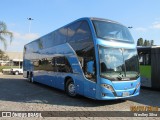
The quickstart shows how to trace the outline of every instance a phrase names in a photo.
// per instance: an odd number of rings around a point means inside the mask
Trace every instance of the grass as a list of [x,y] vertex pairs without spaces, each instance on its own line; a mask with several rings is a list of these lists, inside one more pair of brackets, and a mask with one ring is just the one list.
[[0,66],[0,72],[2,72],[2,69],[8,69],[15,68],[19,68],[19,66]]
[[151,77],[151,67],[152,66],[148,65],[143,66],[145,65],[140,65],[140,72],[141,76],[145,77],[150,79]]

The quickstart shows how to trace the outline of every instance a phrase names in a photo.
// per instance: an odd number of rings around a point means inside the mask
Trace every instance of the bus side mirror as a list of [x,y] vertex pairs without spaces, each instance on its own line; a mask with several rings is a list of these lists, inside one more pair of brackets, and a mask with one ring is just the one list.
[[88,63],[87,61],[87,73],[90,74],[94,75],[94,62],[93,61],[89,61]]

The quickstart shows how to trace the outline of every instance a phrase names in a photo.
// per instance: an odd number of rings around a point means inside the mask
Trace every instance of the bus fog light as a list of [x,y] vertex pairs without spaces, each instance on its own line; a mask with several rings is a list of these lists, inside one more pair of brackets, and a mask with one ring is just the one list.
[[106,88],[112,92],[114,92],[114,90],[112,86],[107,84],[101,84],[102,87]]

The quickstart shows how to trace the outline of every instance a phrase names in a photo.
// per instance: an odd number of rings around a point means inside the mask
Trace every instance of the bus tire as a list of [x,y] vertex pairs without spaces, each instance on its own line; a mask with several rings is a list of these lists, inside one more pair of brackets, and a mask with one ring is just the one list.
[[34,83],[34,81],[32,72],[28,74],[28,78],[29,82]]
[[33,83],[34,83],[33,74],[32,72],[30,75],[30,82]]
[[27,76],[29,82],[31,82],[31,76],[30,78],[31,74],[29,72]]
[[29,72],[27,70],[27,79],[29,76]]
[[67,95],[69,95],[71,97],[75,97],[77,95],[75,89],[75,85],[72,79],[69,79],[66,83],[66,91]]

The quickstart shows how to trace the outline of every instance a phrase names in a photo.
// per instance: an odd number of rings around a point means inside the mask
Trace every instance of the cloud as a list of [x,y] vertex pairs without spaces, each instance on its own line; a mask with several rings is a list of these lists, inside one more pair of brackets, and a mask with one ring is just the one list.
[[149,26],[147,27],[141,27],[133,28],[134,31],[139,32],[149,32],[151,30],[156,29],[160,29],[160,21],[158,20],[154,22]]
[[133,29],[136,31],[139,32],[146,32],[147,30],[147,28],[141,27],[138,27]]
[[160,29],[160,22],[157,21],[153,23],[152,24],[151,28],[158,29]]
[[[13,33],[13,42],[12,40],[11,44],[9,44],[9,40],[7,43],[8,43],[7,51],[23,51],[23,49],[24,45],[40,37],[41,36],[37,33],[22,33],[14,31],[10,31]],[[4,49],[2,44],[0,44],[0,49]],[[8,40],[8,38],[6,39]]]
[[28,33],[24,34],[17,32],[13,32],[14,38],[15,39],[28,40],[34,40],[38,38],[39,37],[38,33]]

